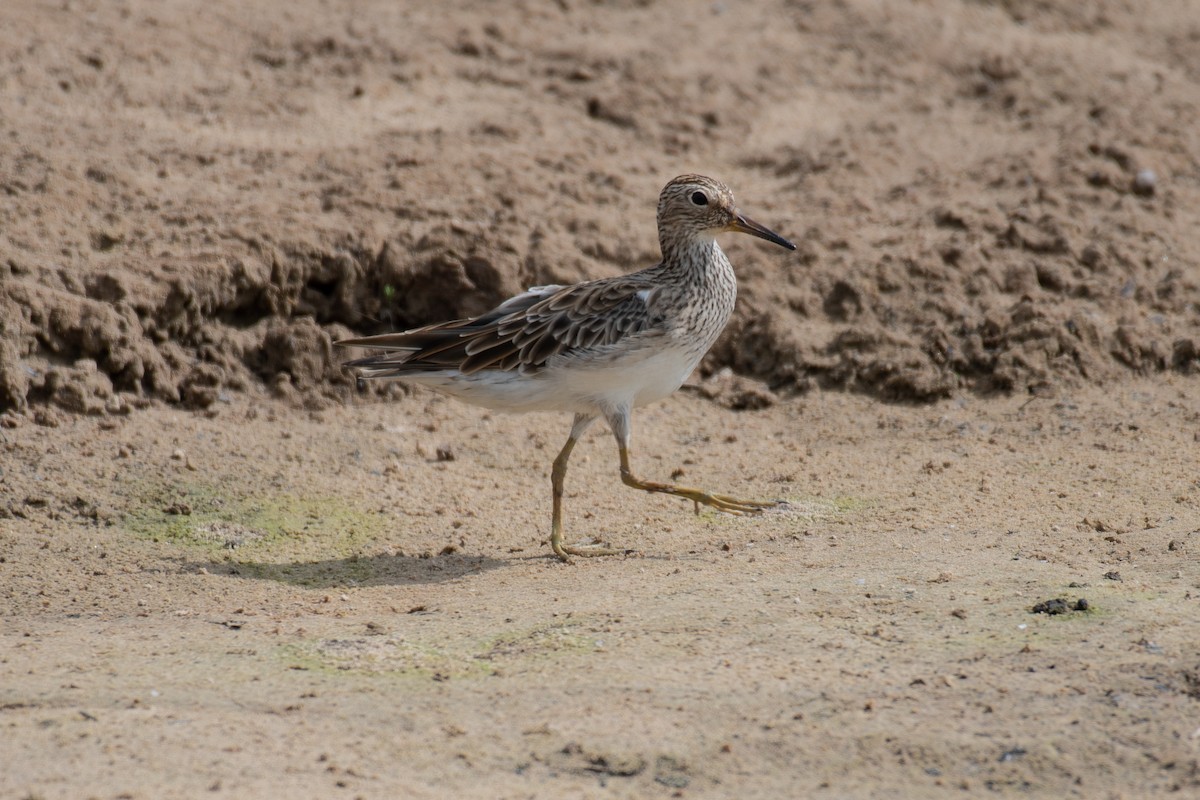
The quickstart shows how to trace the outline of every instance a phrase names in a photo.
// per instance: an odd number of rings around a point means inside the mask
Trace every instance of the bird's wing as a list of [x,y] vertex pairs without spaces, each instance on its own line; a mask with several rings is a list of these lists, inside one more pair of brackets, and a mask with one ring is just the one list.
[[346,366],[362,368],[371,374],[366,377],[402,377],[432,371],[452,369],[468,374],[486,370],[537,372],[553,356],[612,346],[627,336],[650,330],[661,323],[662,317],[655,309],[659,291],[650,280],[636,274],[572,285],[535,287],[510,299],[478,318],[441,323],[403,332],[341,341],[338,345],[367,347],[389,351],[383,354],[346,362]]

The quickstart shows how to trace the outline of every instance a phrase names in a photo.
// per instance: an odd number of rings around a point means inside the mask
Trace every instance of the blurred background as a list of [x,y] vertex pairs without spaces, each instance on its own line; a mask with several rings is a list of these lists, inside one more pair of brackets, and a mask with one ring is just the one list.
[[731,368],[776,393],[845,388],[890,400],[923,401],[963,392],[1054,392],[1055,387],[1200,366],[1200,95],[1200,18],[1191,2],[964,1],[712,2],[417,3],[298,0],[288,3],[15,1],[0,14],[0,409],[122,413],[153,398],[203,409],[231,391],[267,392],[315,407],[338,401],[353,389],[329,341],[480,312],[527,285],[570,282],[635,270],[658,261],[654,207],[660,186],[680,172],[703,172],[730,183],[745,212],[800,244],[790,256],[737,236],[725,243],[742,281],[737,315],[703,369]]

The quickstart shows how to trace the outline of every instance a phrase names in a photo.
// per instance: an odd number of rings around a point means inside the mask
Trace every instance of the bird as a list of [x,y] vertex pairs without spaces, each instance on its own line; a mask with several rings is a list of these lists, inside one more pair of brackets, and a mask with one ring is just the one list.
[[795,244],[743,214],[735,204],[733,193],[723,182],[701,175],[686,173],[667,182],[656,204],[661,263],[632,273],[573,284],[534,286],[479,316],[436,323],[405,331],[341,340],[337,346],[375,349],[383,352],[343,362],[345,367],[356,371],[360,387],[365,380],[394,379],[416,383],[471,404],[502,411],[556,411],[574,414],[568,438],[553,462],[550,548],[559,559],[619,554],[623,551],[593,543],[574,545],[564,543],[563,494],[569,456],[582,435],[596,420],[604,418],[618,443],[620,479],[634,489],[692,500],[698,514],[701,504],[733,515],[752,515],[786,503],[780,500],[755,501],[637,477],[631,468],[632,410],[666,397],[679,388],[721,334],[734,309],[737,285],[734,269],[715,239],[722,232],[742,232],[795,251]]

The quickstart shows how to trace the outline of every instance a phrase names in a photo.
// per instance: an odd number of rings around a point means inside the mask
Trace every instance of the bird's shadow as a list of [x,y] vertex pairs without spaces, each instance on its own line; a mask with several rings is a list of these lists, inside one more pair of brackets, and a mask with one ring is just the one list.
[[236,560],[219,561],[213,560],[202,561],[186,560],[181,564],[182,569],[190,572],[223,575],[251,580],[268,580],[309,588],[342,588],[430,584],[450,581],[489,570],[510,565],[511,561],[482,556],[451,554],[432,556],[417,556],[381,554],[369,556],[353,555],[344,558],[280,563]]

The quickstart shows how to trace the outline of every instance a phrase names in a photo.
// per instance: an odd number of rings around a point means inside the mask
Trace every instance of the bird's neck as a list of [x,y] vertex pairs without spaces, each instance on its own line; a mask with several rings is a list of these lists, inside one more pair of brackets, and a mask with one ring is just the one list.
[[663,257],[663,264],[666,271],[702,275],[714,268],[719,268],[728,263],[714,237],[692,236],[682,240],[664,239],[660,241]]

